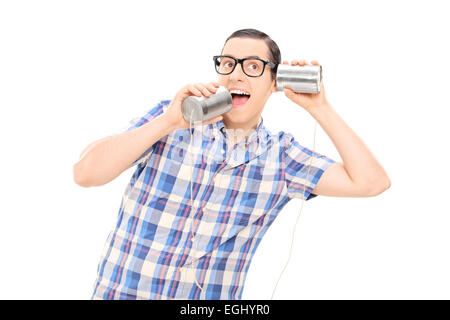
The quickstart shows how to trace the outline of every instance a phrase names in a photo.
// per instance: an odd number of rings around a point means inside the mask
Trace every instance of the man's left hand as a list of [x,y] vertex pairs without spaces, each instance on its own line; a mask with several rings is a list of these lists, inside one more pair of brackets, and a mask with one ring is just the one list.
[[[325,93],[324,85],[322,79],[321,86],[321,92],[317,94],[309,93],[298,93],[292,90],[291,86],[286,86],[283,90],[286,96],[292,101],[305,109],[310,112],[315,108],[320,108],[321,106],[328,105],[328,102],[326,98]],[[296,61],[298,60],[293,60],[291,63],[292,66],[299,65],[297,66],[312,65],[319,65],[318,61],[312,61],[310,65],[304,60]],[[282,64],[290,64],[285,59]]]

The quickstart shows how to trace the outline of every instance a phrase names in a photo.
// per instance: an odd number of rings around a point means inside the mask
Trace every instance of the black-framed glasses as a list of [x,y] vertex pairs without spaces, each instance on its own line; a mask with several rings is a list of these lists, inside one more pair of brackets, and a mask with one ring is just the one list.
[[260,77],[264,72],[266,64],[271,68],[275,68],[275,64],[273,62],[264,60],[256,57],[250,57],[242,59],[237,59],[233,57],[224,55],[214,56],[213,58],[216,72],[222,75],[226,75],[231,74],[234,70],[237,64],[241,64],[241,68],[246,75],[250,77]]

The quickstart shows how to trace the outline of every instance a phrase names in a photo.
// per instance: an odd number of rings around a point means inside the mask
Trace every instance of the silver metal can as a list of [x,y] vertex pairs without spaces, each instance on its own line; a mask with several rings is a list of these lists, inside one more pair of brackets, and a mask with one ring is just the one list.
[[[190,96],[184,99],[181,106],[181,110],[184,118],[187,122],[193,121],[192,122],[200,121],[203,122],[225,113],[232,109],[232,97],[228,89],[223,86],[219,86],[215,93],[208,98],[204,97]],[[192,120],[190,118],[192,112]]]
[[279,64],[277,70],[276,82],[278,91],[282,91],[286,86],[290,86],[295,92],[308,93],[320,93],[321,88],[322,74],[322,66],[318,65],[294,66],[283,64]]

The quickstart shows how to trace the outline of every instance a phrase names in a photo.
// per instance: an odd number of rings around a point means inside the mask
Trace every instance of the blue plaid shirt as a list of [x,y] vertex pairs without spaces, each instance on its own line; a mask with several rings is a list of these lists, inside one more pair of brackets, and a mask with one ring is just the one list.
[[[262,116],[256,130],[247,138],[228,149],[227,133],[222,121],[204,126],[198,125],[190,129],[177,130],[159,140],[134,162],[137,167],[124,193],[115,228],[109,233],[98,266],[92,299],[240,299],[251,260],[263,236],[283,207],[293,198],[309,200],[317,195],[311,193],[324,171],[336,161],[301,146],[289,133],[272,134],[264,128]],[[132,130],[150,121],[167,110],[171,100],[162,100],[146,114],[133,120],[127,130]],[[311,167],[308,161],[314,156]],[[191,187],[193,201],[191,205]]]

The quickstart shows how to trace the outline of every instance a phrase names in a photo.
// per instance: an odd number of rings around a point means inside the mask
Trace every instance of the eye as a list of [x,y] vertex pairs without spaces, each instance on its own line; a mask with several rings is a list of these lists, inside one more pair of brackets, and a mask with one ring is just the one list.
[[232,68],[234,65],[234,61],[228,58],[225,58],[221,60],[220,63],[221,68],[226,68],[224,69]]

